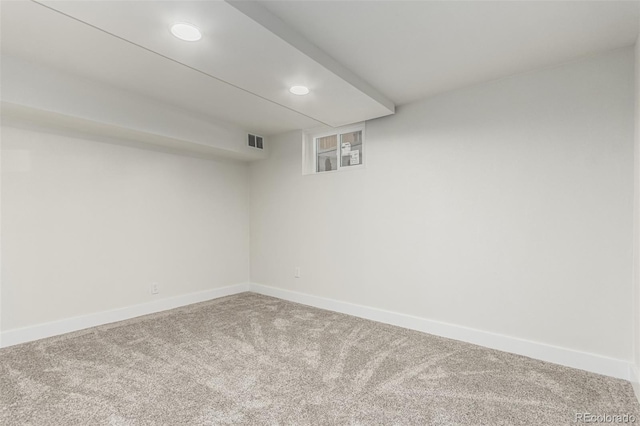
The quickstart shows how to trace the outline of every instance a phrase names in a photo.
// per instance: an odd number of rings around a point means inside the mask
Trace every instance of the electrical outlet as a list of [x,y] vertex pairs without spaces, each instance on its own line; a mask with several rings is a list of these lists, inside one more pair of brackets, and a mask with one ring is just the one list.
[[295,278],[300,278],[301,274],[301,269],[298,265],[296,268],[295,266]]
[[158,283],[152,283],[150,289],[150,293],[153,295],[157,294],[160,292],[159,285]]

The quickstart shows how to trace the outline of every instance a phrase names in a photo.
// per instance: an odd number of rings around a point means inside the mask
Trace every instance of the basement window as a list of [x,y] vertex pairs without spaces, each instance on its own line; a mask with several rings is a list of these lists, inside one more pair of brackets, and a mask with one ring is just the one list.
[[320,132],[310,132],[304,134],[303,143],[303,174],[310,174],[346,170],[363,167],[364,123],[357,125],[332,129]]

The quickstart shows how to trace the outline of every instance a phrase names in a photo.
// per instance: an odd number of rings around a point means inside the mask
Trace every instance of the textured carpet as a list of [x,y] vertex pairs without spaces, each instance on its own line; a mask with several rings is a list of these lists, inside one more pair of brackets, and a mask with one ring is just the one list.
[[307,424],[536,425],[575,424],[575,413],[610,414],[633,414],[640,423],[640,409],[628,382],[408,330],[246,292],[226,298],[0,350],[0,425],[134,425]]

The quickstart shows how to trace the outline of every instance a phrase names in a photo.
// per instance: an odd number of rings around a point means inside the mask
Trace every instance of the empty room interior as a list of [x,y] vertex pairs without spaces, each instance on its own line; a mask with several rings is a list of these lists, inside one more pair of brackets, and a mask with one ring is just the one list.
[[18,0],[0,2],[0,173],[0,425],[547,425],[640,423],[640,1],[83,1]]

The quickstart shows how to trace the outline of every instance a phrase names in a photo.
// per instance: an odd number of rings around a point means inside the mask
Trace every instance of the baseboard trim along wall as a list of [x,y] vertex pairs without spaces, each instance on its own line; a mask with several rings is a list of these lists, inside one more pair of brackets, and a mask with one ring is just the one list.
[[131,306],[75,317],[2,332],[0,336],[0,347],[7,347],[27,342],[68,333],[88,328],[120,321],[184,306],[249,291],[250,287],[248,283],[243,283],[167,298]]
[[0,333],[0,347],[5,347],[120,321],[196,303],[249,291],[302,304],[427,333],[479,345],[490,348],[604,375],[631,381],[638,396],[640,393],[640,377],[637,369],[631,362],[564,348],[436,321],[414,316],[384,310],[254,283],[243,283],[174,297],[107,311],[7,331]]
[[637,365],[631,363],[630,368],[630,379],[636,398],[640,404],[640,376],[639,371],[640,371]]
[[633,366],[631,362],[574,350],[464,327],[413,316],[326,298],[258,284],[252,282],[249,287],[253,292],[323,309],[329,310],[422,332],[475,344],[489,348],[503,351],[612,377],[633,381],[632,376]]

